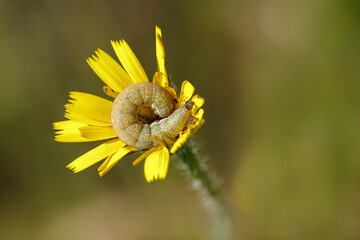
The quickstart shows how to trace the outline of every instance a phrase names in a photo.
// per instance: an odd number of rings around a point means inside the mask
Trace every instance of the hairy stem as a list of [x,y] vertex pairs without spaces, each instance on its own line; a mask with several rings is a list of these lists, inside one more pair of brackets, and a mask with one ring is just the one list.
[[200,157],[195,146],[191,140],[188,140],[181,149],[177,151],[176,155],[182,162],[182,167],[185,171],[186,175],[189,177],[189,181],[192,185],[194,189],[198,191],[201,195],[207,209],[211,215],[214,224],[212,236],[215,239],[231,239],[233,230],[232,220],[230,216],[224,200],[219,189],[219,185],[215,180],[210,174],[204,161]]

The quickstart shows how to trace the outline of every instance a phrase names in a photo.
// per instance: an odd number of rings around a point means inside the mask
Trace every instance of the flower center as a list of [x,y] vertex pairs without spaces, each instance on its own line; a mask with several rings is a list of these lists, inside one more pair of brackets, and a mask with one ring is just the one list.
[[159,119],[159,116],[156,115],[153,110],[149,107],[143,106],[145,107],[142,107],[138,108],[137,116],[140,122],[145,124],[149,124],[149,125],[154,121]]

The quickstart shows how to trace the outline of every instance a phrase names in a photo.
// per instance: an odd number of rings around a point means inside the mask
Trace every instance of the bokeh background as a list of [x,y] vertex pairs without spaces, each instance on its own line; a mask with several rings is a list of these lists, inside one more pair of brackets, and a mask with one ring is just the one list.
[[142,166],[131,167],[132,157],[122,159],[104,178],[99,178],[95,166],[75,175],[64,166],[99,143],[58,143],[53,140],[52,122],[63,120],[64,106],[68,99],[68,92],[73,90],[86,92],[106,97],[102,91],[103,84],[86,63],[85,59],[91,56],[98,47],[115,57],[109,41],[126,39],[139,59],[150,78],[156,69],[154,27],[158,24],[162,29],[167,56],[166,65],[172,81],[178,86],[187,78],[195,85],[197,93],[206,98],[206,123],[196,135],[197,144],[212,170],[222,181],[221,189],[226,197],[235,225],[234,239],[360,239],[360,60],[360,0],[322,0],[259,0],[251,1],[239,0],[127,1],[105,0],[0,0],[0,142],[1,169],[0,178],[0,239],[73,240],[114,239],[204,239],[211,227],[208,214],[198,194],[191,190],[181,171],[171,162],[167,180],[148,184],[144,179]]

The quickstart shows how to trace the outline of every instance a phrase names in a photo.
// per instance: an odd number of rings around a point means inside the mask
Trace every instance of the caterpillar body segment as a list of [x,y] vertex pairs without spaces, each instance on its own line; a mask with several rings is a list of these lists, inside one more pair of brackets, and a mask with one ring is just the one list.
[[130,85],[118,94],[113,103],[111,114],[111,122],[114,130],[121,140],[128,145],[140,149],[149,149],[158,145],[160,141],[169,145],[173,144],[180,131],[182,131],[187,123],[191,113],[192,104],[188,102],[175,110],[176,104],[173,98],[167,90],[155,84],[148,82],[143,82]]

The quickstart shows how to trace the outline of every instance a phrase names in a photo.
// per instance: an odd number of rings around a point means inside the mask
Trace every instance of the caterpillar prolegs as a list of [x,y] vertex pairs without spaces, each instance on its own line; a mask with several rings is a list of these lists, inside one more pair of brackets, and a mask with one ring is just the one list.
[[111,121],[114,131],[122,141],[128,145],[140,149],[149,149],[162,143],[169,145],[173,144],[174,140],[184,128],[191,117],[191,110],[194,103],[190,100],[176,109],[176,102],[169,92],[161,86],[148,82],[142,82],[130,85],[118,94],[113,103],[111,114]]

